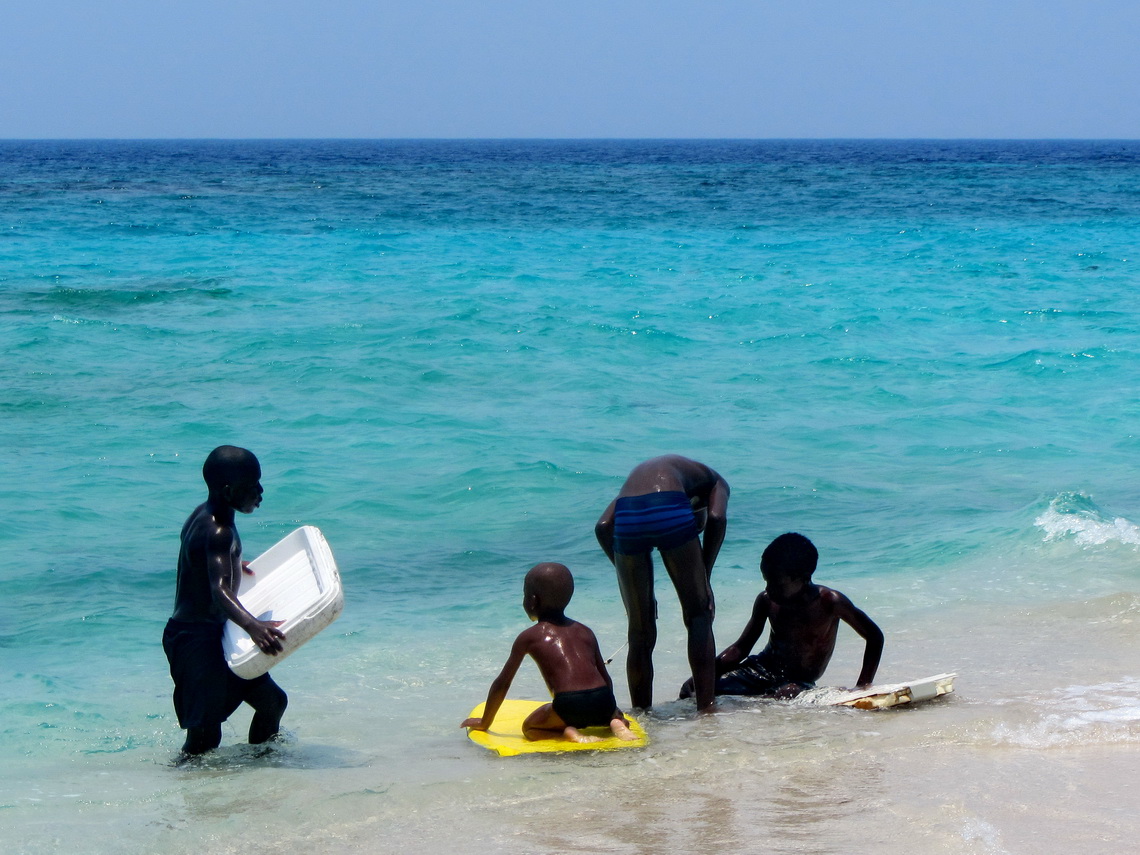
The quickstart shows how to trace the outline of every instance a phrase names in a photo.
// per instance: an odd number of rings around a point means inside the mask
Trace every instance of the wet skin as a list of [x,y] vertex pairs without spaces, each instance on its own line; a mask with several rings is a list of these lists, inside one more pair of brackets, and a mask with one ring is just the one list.
[[[761,655],[763,661],[768,662],[792,683],[814,683],[822,676],[833,654],[840,621],[846,623],[867,642],[857,685],[863,687],[872,684],[880,660],[884,641],[882,632],[874,622],[842,593],[814,583],[777,574],[769,574],[766,588],[756,599],[750,619],[739,639],[717,656],[716,669],[718,677],[737,667],[749,654],[762,633],[766,622],[771,624],[769,641]],[[692,687],[687,684],[681,694]]]
[[[529,655],[535,662],[551,694],[608,687],[612,692],[612,680],[607,671],[595,635],[588,627],[567,617],[561,607],[548,605],[556,597],[547,589],[541,571],[536,578],[528,574],[524,589],[523,607],[529,617],[538,623],[520,633],[502,670],[491,686],[482,717],[465,719],[460,726],[485,731],[489,729],[524,658]],[[523,725],[524,736],[530,740],[561,737],[577,738],[577,731],[570,727],[555,713],[551,704],[545,704],[528,716]],[[619,731],[627,733],[625,719],[616,708],[611,719],[611,729],[622,738],[634,738],[622,735]],[[548,567],[553,574],[569,573],[561,564],[542,564],[533,569],[540,571]]]
[[[260,468],[251,454],[244,471],[233,471],[224,486],[210,489],[208,499],[191,513],[182,530],[177,572],[175,604],[172,620],[222,624],[229,618],[244,629],[263,652],[276,656],[283,648],[281,643],[285,636],[279,628],[281,621],[260,621],[248,612],[237,599],[241,574],[251,572],[241,558],[242,548],[235,522],[235,512],[250,514],[261,504],[263,488],[260,482]],[[245,699],[255,710],[248,736],[250,744],[262,743],[276,737],[287,702],[286,694],[270,680],[258,688],[252,687]],[[217,748],[221,740],[221,722],[188,728],[182,759]]]
[[264,491],[258,478],[245,477],[213,494],[190,515],[183,527],[177,575],[174,619],[191,622],[223,622],[229,618],[244,629],[263,652],[274,655],[281,651],[284,634],[277,628],[281,621],[259,621],[242,606],[237,598],[243,566],[241,541],[235,525],[235,510],[248,514],[260,506]]
[[[663,491],[684,492],[693,506],[704,539],[696,538],[674,549],[660,550],[662,560],[678,595],[688,636],[687,653],[696,691],[698,709],[708,709],[713,705],[715,680],[715,644],[712,627],[715,608],[711,583],[712,569],[725,536],[729,487],[722,477],[706,465],[678,455],[667,455],[644,461],[631,471],[616,498],[640,496]],[[613,546],[616,499],[607,508],[595,526],[596,537],[617,571],[619,587],[628,618],[627,674],[633,706],[641,709],[651,707],[653,674],[652,653],[657,640],[653,566],[650,554],[634,555],[615,554]]]

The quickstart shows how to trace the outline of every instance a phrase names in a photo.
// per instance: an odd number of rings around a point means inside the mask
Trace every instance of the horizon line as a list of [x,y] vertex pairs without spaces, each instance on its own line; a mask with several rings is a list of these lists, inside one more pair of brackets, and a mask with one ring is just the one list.
[[512,136],[494,137],[406,136],[381,137],[351,136],[306,137],[264,136],[166,136],[144,137],[84,136],[68,137],[0,137],[0,143],[15,142],[470,142],[991,142],[1083,142],[1126,143],[1139,142],[1140,138],[1116,137],[986,137],[969,136],[955,137],[858,136],[796,137],[782,136],[760,137],[733,136],[723,137],[586,136],[580,137]]

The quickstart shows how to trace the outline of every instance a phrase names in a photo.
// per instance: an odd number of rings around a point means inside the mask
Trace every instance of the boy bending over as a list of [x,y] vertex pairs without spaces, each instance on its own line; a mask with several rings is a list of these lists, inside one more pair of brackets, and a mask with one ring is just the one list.
[[636,739],[615,700],[611,679],[605,667],[595,635],[588,627],[565,616],[564,610],[573,595],[573,577],[566,566],[556,563],[541,563],[532,568],[525,577],[523,607],[529,617],[538,624],[525,630],[516,638],[508,660],[490,687],[482,718],[467,718],[460,726],[485,731],[490,728],[524,656],[532,656],[553,697],[553,701],[538,708],[523,722],[523,735],[529,740],[563,738],[576,742],[599,742],[599,737],[580,734],[578,728],[608,725],[616,737],[628,741]]
[[[857,687],[872,685],[884,645],[883,633],[869,617],[840,592],[814,583],[811,578],[818,562],[818,552],[809,539],[797,533],[786,533],[772,541],[761,556],[761,571],[767,588],[756,597],[751,617],[738,640],[721,652],[716,661],[716,694],[790,698],[812,688],[824,672],[833,653],[840,620],[844,621],[865,640],[865,650]],[[758,655],[748,656],[761,634],[766,621],[771,623],[768,645]],[[682,685],[681,698],[692,696],[692,680]]]
[[678,596],[688,637],[687,651],[699,710],[712,709],[715,677],[714,602],[710,575],[726,533],[726,511],[730,487],[717,472],[697,461],[677,455],[665,455],[640,463],[630,472],[617,497],[604,511],[594,528],[598,542],[615,567],[628,622],[627,673],[632,705],[641,709],[652,706],[653,652],[657,638],[652,551],[657,549]]

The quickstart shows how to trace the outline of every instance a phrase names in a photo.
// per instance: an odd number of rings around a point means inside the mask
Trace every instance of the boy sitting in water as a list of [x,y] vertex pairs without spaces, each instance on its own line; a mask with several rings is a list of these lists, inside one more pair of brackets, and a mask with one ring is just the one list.
[[[740,638],[717,656],[715,693],[719,695],[739,695],[790,698],[812,688],[823,673],[833,653],[840,620],[844,621],[865,640],[865,650],[857,687],[872,685],[882,653],[884,637],[878,626],[840,592],[816,584],[810,580],[818,562],[818,552],[809,539],[797,533],[785,533],[771,542],[762,555],[761,570],[767,588],[756,597],[751,617]],[[768,643],[759,655],[748,656],[763,630],[766,621],[772,623]],[[691,679],[682,686],[681,698],[692,696],[692,683]]]
[[553,696],[553,701],[538,708],[523,722],[523,735],[529,740],[564,738],[574,742],[600,742],[599,737],[580,734],[579,727],[608,726],[617,738],[628,741],[636,739],[615,700],[611,679],[605,667],[595,635],[589,628],[565,616],[564,610],[573,595],[573,577],[566,566],[556,563],[541,563],[532,568],[525,577],[523,606],[527,615],[538,624],[525,630],[516,638],[507,662],[490,687],[482,718],[467,718],[460,726],[485,731],[490,728],[522,660],[527,654],[532,657]]

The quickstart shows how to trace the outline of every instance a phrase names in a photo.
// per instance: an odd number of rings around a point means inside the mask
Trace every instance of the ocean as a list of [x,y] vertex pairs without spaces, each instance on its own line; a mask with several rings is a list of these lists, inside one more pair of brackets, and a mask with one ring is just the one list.
[[[1,141],[0,146],[0,544],[0,851],[5,853],[450,852],[1117,853],[1135,848],[1140,767],[1140,396],[1140,143],[1124,141]],[[568,613],[596,630],[623,705],[625,620],[612,568],[594,540],[593,525],[634,464],[660,453],[682,453],[715,467],[732,486],[727,536],[713,575],[718,650],[737,638],[760,586],[759,553],[776,534],[799,530],[821,550],[816,580],[845,592],[887,635],[878,682],[957,672],[953,696],[883,713],[734,699],[701,717],[675,693],[688,674],[677,596],[659,568],[655,698],[646,750],[500,759],[470,743],[458,725],[483,697],[522,628],[521,577],[537,561],[566,562],[578,585]],[[264,504],[238,524],[250,558],[302,523],[319,526],[337,555],[347,599],[343,618],[273,672],[290,697],[285,743],[266,753],[246,747],[247,709],[225,725],[222,748],[198,764],[171,765],[181,743],[160,636],[172,605],[179,527],[206,494],[199,470],[210,449],[226,442],[251,448],[263,462]],[[823,684],[848,687],[858,675],[862,640],[844,627]],[[510,695],[544,698],[537,670],[525,664]]]

